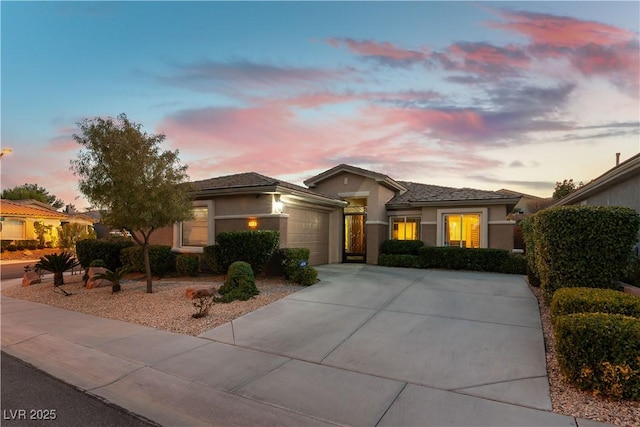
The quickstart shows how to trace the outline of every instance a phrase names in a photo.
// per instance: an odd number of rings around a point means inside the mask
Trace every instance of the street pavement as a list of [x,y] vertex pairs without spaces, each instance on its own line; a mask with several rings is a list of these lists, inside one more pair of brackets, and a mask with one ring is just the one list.
[[92,316],[10,298],[2,297],[2,350],[66,382],[164,426],[192,426],[201,425],[240,426],[264,425],[283,426],[347,425],[362,426],[598,426],[604,425],[551,412],[543,338],[536,299],[521,276],[487,273],[389,268],[354,264],[337,264],[317,267],[321,282],[219,327],[194,337]]

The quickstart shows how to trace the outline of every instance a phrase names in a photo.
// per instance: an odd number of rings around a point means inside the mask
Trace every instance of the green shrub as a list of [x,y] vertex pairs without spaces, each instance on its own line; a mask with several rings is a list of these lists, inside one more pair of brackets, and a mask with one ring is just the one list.
[[108,268],[113,271],[122,266],[120,258],[120,253],[122,249],[133,246],[133,242],[123,239],[113,239],[105,240],[85,239],[76,242],[76,255],[83,268],[87,269],[94,260],[100,259],[104,260]]
[[419,251],[420,263],[423,268],[439,268],[459,270],[489,271],[496,272],[501,272],[511,255],[509,251],[500,249],[478,248],[440,247],[422,247]]
[[555,319],[554,328],[558,360],[561,370],[568,380],[581,389],[594,391],[612,397],[640,400],[640,319],[620,315],[599,313],[580,313],[560,316]]
[[307,267],[300,268],[293,274],[292,281],[303,286],[310,286],[318,282],[318,274],[317,270],[312,267],[307,266]]
[[381,266],[397,267],[414,268],[421,268],[420,257],[415,255],[399,254],[380,254],[378,260],[378,264]]
[[179,275],[197,276],[199,268],[200,260],[199,256],[194,254],[180,254],[176,256],[176,270]]
[[[276,256],[279,256],[283,272],[286,279],[292,279],[299,270],[307,265],[310,254],[310,250],[306,248],[283,248],[276,251]],[[304,262],[304,266],[300,265]]]
[[382,254],[399,255],[418,255],[420,248],[424,246],[424,242],[419,240],[401,240],[391,239],[385,241],[382,243],[381,252]]
[[14,252],[18,250],[18,248],[16,244],[11,243],[11,244],[8,245],[7,250],[10,252]]
[[22,251],[26,249],[26,245],[24,241],[20,241],[16,243],[16,247],[18,251]]
[[236,300],[246,301],[259,294],[259,292],[256,286],[253,271],[249,263],[242,261],[236,261],[229,266],[227,277],[223,285],[219,288],[218,292],[221,296],[220,301],[227,303]]
[[533,237],[535,244],[535,269],[539,275],[545,298],[549,301],[556,290],[565,287],[619,288],[617,280],[622,276],[629,263],[640,225],[640,215],[630,208],[606,206],[561,206],[546,209],[537,213],[532,217],[533,225]]
[[520,226],[525,246],[525,255],[527,264],[526,271],[529,284],[536,287],[540,287],[540,279],[536,267],[536,261],[535,256],[536,252],[535,247],[535,241],[533,231],[533,222],[532,217],[527,217],[520,222]]
[[14,242],[11,240],[1,240],[0,243],[0,249],[3,251],[8,249],[8,247]]
[[204,248],[205,260],[208,264],[210,268],[216,272],[221,272],[226,271],[233,262],[240,261],[244,261],[249,263],[256,274],[260,274],[273,255],[279,243],[279,232],[271,230],[251,230],[249,231],[236,231],[219,233],[216,237],[216,245],[209,246]]
[[640,297],[611,289],[581,288],[562,288],[555,292],[550,306],[551,314],[554,319],[558,316],[577,313],[597,313],[620,314],[640,319]]
[[[175,271],[175,255],[171,250],[171,246],[161,245],[149,245],[149,254],[150,266],[152,274],[162,277],[171,271]],[[124,248],[119,255],[123,266],[129,266],[132,272],[144,273],[146,271],[144,263],[143,248],[138,245]]]
[[634,255],[622,277],[621,280],[624,283],[636,286],[640,286],[640,257]]
[[36,240],[26,240],[24,244],[25,244],[25,248],[29,250],[35,250],[37,249],[38,241]]
[[504,262],[504,264],[500,267],[499,272],[509,274],[527,275],[527,261],[524,255],[518,254],[510,254]]

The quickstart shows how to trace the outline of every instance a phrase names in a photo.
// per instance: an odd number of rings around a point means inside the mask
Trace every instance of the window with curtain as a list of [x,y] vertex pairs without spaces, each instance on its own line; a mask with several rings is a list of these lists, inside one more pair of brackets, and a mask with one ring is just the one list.
[[7,219],[2,222],[2,240],[18,240],[25,239],[25,222],[21,220],[11,219]]
[[421,219],[418,217],[392,217],[392,234],[391,238],[398,240],[420,240],[420,223]]
[[192,246],[203,247],[208,245],[208,207],[197,207],[192,210],[193,214],[193,218],[190,220],[182,222],[182,246]]
[[455,246],[465,248],[481,248],[480,235],[481,214],[472,214],[452,213],[444,215],[444,246]]

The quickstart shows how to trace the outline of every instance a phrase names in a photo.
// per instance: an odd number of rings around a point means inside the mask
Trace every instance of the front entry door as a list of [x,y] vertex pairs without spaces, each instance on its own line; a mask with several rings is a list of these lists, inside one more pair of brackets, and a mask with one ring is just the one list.
[[366,213],[349,213],[345,212],[344,219],[344,243],[343,262],[366,262],[366,244],[365,227]]

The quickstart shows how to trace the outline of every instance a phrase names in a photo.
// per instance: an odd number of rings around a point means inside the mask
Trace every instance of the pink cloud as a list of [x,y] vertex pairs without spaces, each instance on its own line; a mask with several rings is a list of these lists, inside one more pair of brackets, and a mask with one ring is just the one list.
[[424,48],[420,50],[412,50],[400,48],[388,42],[377,42],[369,40],[357,40],[350,38],[331,38],[327,40],[331,46],[336,47],[344,46],[352,52],[360,56],[377,58],[391,62],[416,62],[423,61],[429,58],[430,53],[428,49]]
[[598,45],[610,45],[638,38],[635,33],[620,28],[596,22],[584,21],[573,18],[538,13],[501,10],[496,11],[508,21],[504,23],[490,22],[488,26],[504,29],[525,35],[535,44],[548,44],[561,47],[574,47],[587,45],[592,43]]

